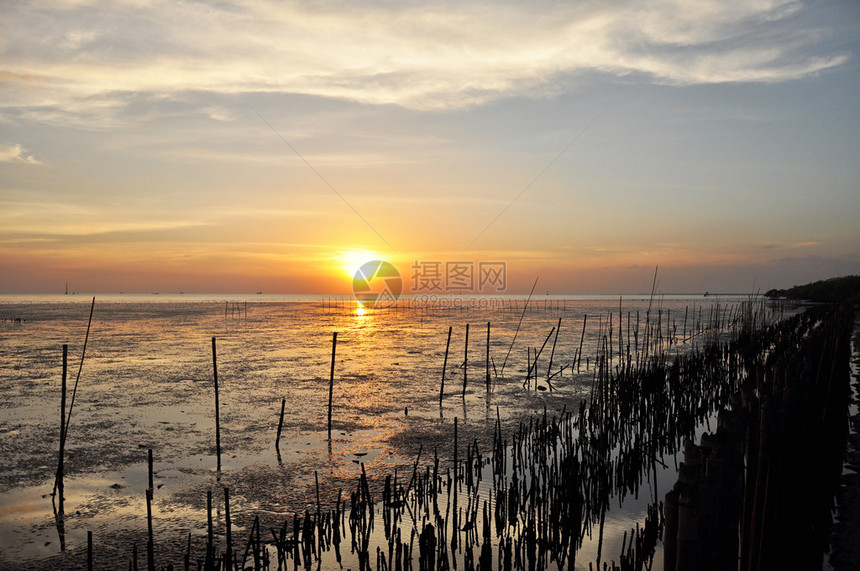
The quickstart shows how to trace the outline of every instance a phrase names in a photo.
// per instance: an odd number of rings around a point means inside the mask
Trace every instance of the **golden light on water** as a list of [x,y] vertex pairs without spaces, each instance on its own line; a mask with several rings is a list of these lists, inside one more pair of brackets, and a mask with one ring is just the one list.
[[358,301],[354,314],[357,317],[364,317],[367,315],[367,311],[365,307],[359,302]]

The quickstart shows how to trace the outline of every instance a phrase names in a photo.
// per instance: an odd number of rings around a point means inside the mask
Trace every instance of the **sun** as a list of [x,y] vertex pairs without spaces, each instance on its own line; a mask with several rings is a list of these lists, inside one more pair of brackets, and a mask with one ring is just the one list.
[[345,250],[340,255],[340,263],[339,268],[351,279],[353,279],[358,269],[365,263],[370,261],[383,259],[380,254],[373,251],[361,249]]

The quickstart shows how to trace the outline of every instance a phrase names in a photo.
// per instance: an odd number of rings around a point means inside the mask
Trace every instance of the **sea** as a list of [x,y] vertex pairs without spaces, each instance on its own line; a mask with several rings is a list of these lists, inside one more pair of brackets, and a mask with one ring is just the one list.
[[[153,458],[153,526],[164,553],[181,553],[190,539],[198,550],[207,533],[206,491],[230,487],[236,538],[242,535],[255,515],[287,519],[321,502],[330,506],[339,490],[352,489],[363,465],[371,482],[411,470],[419,449],[425,450],[422,463],[432,461],[431,451],[450,464],[452,426],[456,417],[463,438],[487,445],[497,418],[509,431],[533,416],[575,409],[593,388],[595,357],[601,347],[617,364],[643,353],[646,321],[658,332],[650,337],[667,356],[694,350],[709,340],[737,329],[737,307],[751,298],[745,295],[445,296],[401,299],[386,307],[360,304],[349,296],[298,295],[79,294],[69,295],[0,295],[0,569],[82,566],[88,532],[93,533],[97,559],[124,564],[136,542],[142,550],[146,529],[145,489],[149,486],[149,452]],[[666,469],[647,480],[640,496],[613,505],[607,516],[602,548],[605,561],[620,552],[623,535],[644,520],[648,499],[666,493],[676,478],[676,458],[665,458]],[[59,527],[52,493],[57,470],[61,417],[68,414],[64,462],[64,519]],[[576,568],[587,569],[597,547],[586,537]],[[771,320],[780,319],[786,308],[760,302]],[[61,412],[63,378],[67,389],[65,414]],[[217,465],[217,439],[221,449],[221,470]],[[219,412],[216,426],[216,374]]]

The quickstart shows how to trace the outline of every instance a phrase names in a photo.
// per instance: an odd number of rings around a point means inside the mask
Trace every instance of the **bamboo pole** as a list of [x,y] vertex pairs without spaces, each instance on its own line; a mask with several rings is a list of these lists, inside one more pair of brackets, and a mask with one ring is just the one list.
[[67,366],[68,344],[62,345],[62,371],[61,386],[60,429],[58,465],[55,482],[55,492],[59,502],[59,508],[58,512],[61,518],[63,514],[64,486],[64,450],[65,444],[66,414],[67,376]]
[[448,335],[446,345],[445,355],[443,363],[442,377],[440,389],[440,394],[439,398],[441,407],[442,402],[444,395],[444,388],[445,378],[447,367],[448,356],[453,326],[449,326]]
[[213,376],[214,382],[215,408],[216,436],[217,473],[220,475],[221,470],[221,452],[220,429],[220,412],[219,393],[217,368],[216,345],[216,338],[212,337],[211,341],[212,345]]
[[582,349],[584,340],[584,336],[586,328],[587,318],[587,314],[584,314],[583,324],[582,329],[580,342],[578,351],[577,352],[577,361],[576,365],[577,367],[577,371],[579,371],[580,363],[581,363]]
[[486,353],[486,389],[489,394],[490,391],[491,382],[490,371],[490,333],[491,323],[489,320],[487,323],[487,330]]
[[327,425],[328,439],[331,442],[332,422],[333,387],[336,354],[337,332],[333,332],[332,343],[332,352],[329,389],[328,408],[328,421]]
[[468,356],[469,329],[469,324],[467,322],[466,327],[464,350],[463,377],[463,390],[462,395],[465,399],[465,395],[467,386]]
[[[90,310],[87,328],[80,361],[79,368],[73,388],[68,410],[66,414],[66,391],[67,364],[68,344],[63,344],[63,371],[62,400],[60,440],[60,455],[58,466],[57,478],[55,478],[54,489],[52,493],[56,494],[64,469],[62,465],[64,461],[64,451],[72,413],[74,407],[77,390],[82,371],[93,316],[95,301],[95,297],[93,297]],[[62,516],[62,504],[61,507],[59,515]]]
[[537,388],[537,374],[538,376],[537,361],[538,357],[545,347],[550,337],[551,337],[557,328],[553,327],[545,339],[539,351],[535,347],[534,359],[528,371],[527,381],[531,378],[531,374],[532,368],[534,371],[534,375],[536,386]]
[[286,399],[282,397],[282,402],[276,438],[276,449],[278,457],[280,457],[279,441],[281,436],[284,416]]
[[88,339],[91,327],[95,301],[95,297],[93,297],[91,306],[85,338],[82,350],[81,359],[79,364],[79,368],[73,388],[68,413],[66,417],[66,424],[62,434],[64,439],[67,437],[71,417],[75,402],[77,390],[82,371],[82,369],[88,343]]
[[508,351],[506,355],[502,365],[500,374],[503,375],[504,371],[508,358],[516,340],[523,319],[529,302],[531,298],[537,283],[539,277],[536,277],[535,281],[528,297],[524,304],[523,310],[520,317],[515,333]]
[[558,319],[558,323],[556,328],[554,340],[549,360],[549,363],[547,371],[547,377],[548,383],[551,376],[551,371],[555,349],[561,325],[562,318],[560,316]]

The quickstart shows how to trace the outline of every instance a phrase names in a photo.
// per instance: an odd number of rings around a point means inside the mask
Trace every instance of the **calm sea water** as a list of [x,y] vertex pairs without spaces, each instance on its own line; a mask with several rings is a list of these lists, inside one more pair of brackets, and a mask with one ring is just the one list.
[[[497,415],[510,425],[532,413],[574,406],[589,393],[598,341],[606,335],[614,355],[641,344],[646,312],[651,304],[651,321],[659,320],[670,351],[686,351],[705,339],[709,317],[730,314],[732,305],[747,298],[684,296],[614,296],[534,297],[523,315],[525,296],[496,301],[479,298],[449,298],[422,305],[403,299],[397,307],[357,314],[354,300],[323,296],[98,295],[68,435],[66,469],[66,549],[73,553],[85,546],[87,529],[122,554],[145,528],[146,450],[153,449],[156,475],[156,521],[159,537],[178,541],[190,531],[196,538],[205,533],[205,491],[215,484],[215,435],[212,338],[216,337],[223,455],[222,484],[231,486],[237,527],[254,512],[286,516],[315,502],[314,471],[318,474],[323,497],[331,499],[339,487],[351,487],[362,461],[372,479],[409,467],[420,444],[446,455],[454,416],[468,437],[486,438]],[[0,296],[0,566],[63,561],[50,498],[57,458],[63,344],[68,344],[70,392],[78,374],[92,298],[75,296]],[[608,515],[604,551],[617,557],[622,533],[643,516],[647,501],[632,502]],[[333,441],[325,441],[333,332],[337,332],[333,401]],[[540,382],[525,386],[527,363],[546,341],[538,366]],[[440,384],[449,326],[452,330],[444,400],[439,406]],[[286,400],[279,460],[274,445],[282,398]],[[658,488],[665,494],[675,475],[658,476]],[[491,392],[486,389],[488,321]],[[544,390],[552,354],[553,391]],[[583,344],[580,371],[572,361]],[[548,337],[561,318],[561,330]]]

